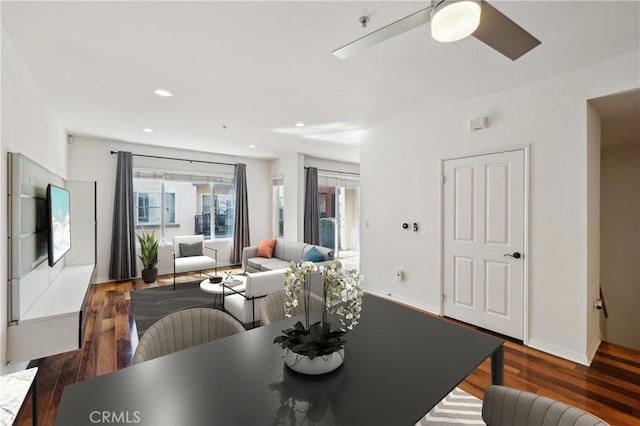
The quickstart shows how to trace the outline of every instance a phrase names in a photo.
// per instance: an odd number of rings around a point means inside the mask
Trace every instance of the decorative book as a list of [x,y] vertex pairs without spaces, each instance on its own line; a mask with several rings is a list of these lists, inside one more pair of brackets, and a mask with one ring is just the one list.
[[242,281],[237,279],[226,279],[224,282],[225,285],[229,287],[234,287],[238,285],[242,284]]

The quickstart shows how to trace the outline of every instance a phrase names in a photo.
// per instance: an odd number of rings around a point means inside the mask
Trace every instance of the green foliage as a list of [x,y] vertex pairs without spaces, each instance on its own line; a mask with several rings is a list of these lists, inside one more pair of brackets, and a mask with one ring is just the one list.
[[335,247],[335,218],[320,218],[320,242],[321,246],[332,249],[336,248]]
[[343,337],[347,331],[339,330],[331,330],[331,325],[327,322],[324,323],[318,322],[311,324],[308,331],[299,320],[293,327],[282,331],[284,335],[279,336],[274,339],[274,343],[279,344],[284,349],[290,350],[298,354],[306,356],[310,359],[320,356],[328,355],[338,350],[343,348],[346,341]]
[[137,235],[138,240],[140,244],[140,255],[138,256],[142,263],[144,269],[153,269],[158,262],[158,247],[159,243],[155,236],[155,232],[151,233],[144,233],[144,229],[141,235]]

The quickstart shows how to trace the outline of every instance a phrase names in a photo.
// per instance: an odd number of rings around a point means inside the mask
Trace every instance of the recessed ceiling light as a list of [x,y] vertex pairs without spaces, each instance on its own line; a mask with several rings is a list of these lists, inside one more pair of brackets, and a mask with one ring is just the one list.
[[302,122],[297,122],[293,125],[296,127],[304,127],[305,124]]
[[153,92],[159,96],[166,97],[172,97],[173,95],[172,93],[166,90],[162,89],[158,89]]
[[153,129],[147,128],[143,128],[142,131],[148,133],[153,133]]
[[248,147],[251,149],[256,149],[256,145],[249,145]]

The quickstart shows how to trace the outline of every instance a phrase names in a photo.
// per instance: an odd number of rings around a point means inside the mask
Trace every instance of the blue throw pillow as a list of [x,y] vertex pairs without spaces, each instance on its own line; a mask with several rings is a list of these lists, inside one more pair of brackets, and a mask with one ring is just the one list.
[[317,262],[321,262],[325,260],[325,256],[314,246],[306,252],[303,257],[303,260],[306,261]]

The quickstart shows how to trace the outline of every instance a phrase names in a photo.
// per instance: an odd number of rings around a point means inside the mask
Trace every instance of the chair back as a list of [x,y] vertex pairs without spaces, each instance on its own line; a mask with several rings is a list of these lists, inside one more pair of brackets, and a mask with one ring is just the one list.
[[173,236],[173,250],[176,258],[182,257],[180,249],[180,244],[190,244],[199,243],[204,244],[204,235],[185,235],[183,236]]
[[[260,319],[263,326],[281,320],[285,318],[285,313],[284,309],[285,305],[285,290],[279,290],[270,294],[263,299],[260,305]],[[323,299],[314,293],[310,293],[310,298],[309,303],[310,311],[322,311]],[[291,313],[293,317],[304,313],[305,301],[301,299],[297,307],[293,308]]]
[[515,425],[524,426],[607,426],[607,424],[597,417],[582,410],[549,398],[503,386],[489,386],[485,392],[482,408],[482,417],[488,426],[511,426]]
[[231,316],[219,310],[207,308],[195,308],[173,313],[154,323],[144,334],[140,340],[133,358],[133,363],[135,364],[195,346],[217,339],[246,331],[244,327]]

